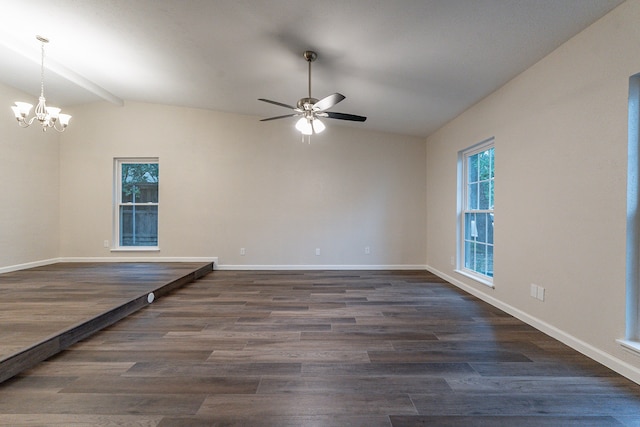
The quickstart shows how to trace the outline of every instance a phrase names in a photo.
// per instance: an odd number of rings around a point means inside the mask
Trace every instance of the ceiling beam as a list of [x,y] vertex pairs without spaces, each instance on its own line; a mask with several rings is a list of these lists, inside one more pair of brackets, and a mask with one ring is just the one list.
[[[62,78],[86,90],[104,100],[119,106],[124,106],[124,100],[111,93],[107,90],[54,60],[47,58],[45,62],[45,68]],[[38,64],[41,64],[40,50],[34,51],[32,46],[28,46],[12,39],[5,33],[0,33],[0,44],[13,52]]]

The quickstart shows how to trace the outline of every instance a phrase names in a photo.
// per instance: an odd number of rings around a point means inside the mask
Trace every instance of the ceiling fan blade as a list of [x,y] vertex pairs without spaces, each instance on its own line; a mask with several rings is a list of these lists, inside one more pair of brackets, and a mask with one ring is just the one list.
[[362,122],[366,121],[367,117],[350,114],[334,112],[326,112],[323,114],[326,114],[328,118],[344,120]]
[[291,117],[297,116],[299,114],[287,114],[289,115],[284,115],[278,116],[262,119],[259,121],[269,121],[274,120]]
[[334,93],[320,100],[313,105],[313,108],[319,111],[323,111],[328,109],[345,99],[345,96],[339,93]]
[[295,109],[296,107],[286,104],[275,101],[260,98],[258,100],[272,104],[280,106],[291,109]]

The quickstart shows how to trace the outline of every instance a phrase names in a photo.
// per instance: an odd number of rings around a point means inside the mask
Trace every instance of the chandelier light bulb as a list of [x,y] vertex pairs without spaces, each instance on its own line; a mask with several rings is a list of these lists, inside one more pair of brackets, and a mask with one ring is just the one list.
[[10,107],[13,109],[14,113],[16,116],[16,118],[28,116],[33,105],[25,102],[15,102],[15,106]]
[[59,121],[61,126],[63,126],[63,129],[67,127],[72,116],[68,114],[60,114],[58,115],[58,119]]

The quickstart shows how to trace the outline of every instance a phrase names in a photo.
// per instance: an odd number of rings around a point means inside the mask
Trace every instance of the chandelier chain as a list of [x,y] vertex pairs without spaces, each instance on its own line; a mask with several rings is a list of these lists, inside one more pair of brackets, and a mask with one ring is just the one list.
[[45,43],[42,39],[41,42],[41,94],[40,96],[44,97],[44,67],[45,49],[44,47]]

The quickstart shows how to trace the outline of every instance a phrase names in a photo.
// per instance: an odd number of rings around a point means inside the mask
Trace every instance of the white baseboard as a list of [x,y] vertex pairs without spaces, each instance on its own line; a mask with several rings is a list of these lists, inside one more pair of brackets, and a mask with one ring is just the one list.
[[55,258],[53,259],[43,260],[30,262],[26,263],[3,267],[0,267],[0,274],[5,273],[22,270],[32,268],[53,264],[59,262],[59,258]]
[[37,261],[5,267],[0,267],[0,274],[48,265],[63,262],[75,262],[80,263],[87,262],[102,262],[106,263],[111,262],[192,262],[214,262],[214,269],[217,269],[218,257],[61,257],[45,260]]
[[366,270],[426,270],[426,265],[239,265],[224,264],[215,266],[217,270],[273,270],[275,271],[280,270]]
[[226,264],[220,265],[218,262],[218,257],[177,257],[137,256],[126,256],[122,257],[62,257],[53,259],[34,262],[0,268],[0,273],[21,270],[61,262],[76,262],[80,263],[85,262],[147,262],[214,262],[214,270],[365,270],[426,270],[427,266],[422,264],[418,265],[405,264],[393,265],[283,265],[236,265]]
[[465,291],[513,316],[579,352],[637,383],[640,384],[640,368],[632,365],[579,339],[568,333],[523,311],[501,301],[466,284],[449,275],[438,270],[430,266],[426,266],[427,270]]

